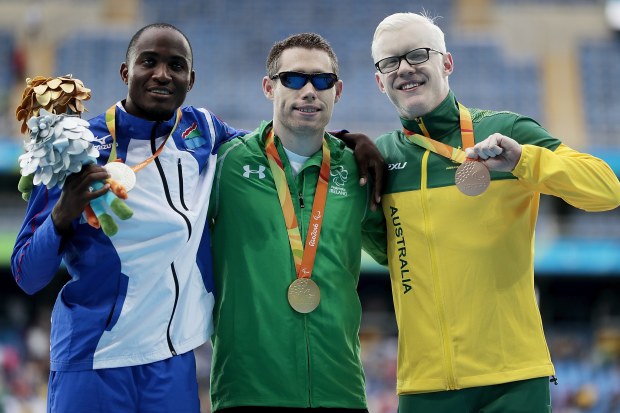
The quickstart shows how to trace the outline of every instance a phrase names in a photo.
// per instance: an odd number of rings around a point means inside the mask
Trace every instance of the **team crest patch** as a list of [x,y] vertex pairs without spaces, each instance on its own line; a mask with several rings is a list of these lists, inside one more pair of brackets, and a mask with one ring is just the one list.
[[348,171],[341,165],[330,171],[330,175],[332,179],[332,184],[329,188],[329,192],[335,194],[343,196],[347,196],[348,194],[346,189],[346,185],[348,177]]
[[202,136],[202,132],[198,128],[196,121],[181,134],[187,148],[190,149],[195,149],[206,144],[207,140]]

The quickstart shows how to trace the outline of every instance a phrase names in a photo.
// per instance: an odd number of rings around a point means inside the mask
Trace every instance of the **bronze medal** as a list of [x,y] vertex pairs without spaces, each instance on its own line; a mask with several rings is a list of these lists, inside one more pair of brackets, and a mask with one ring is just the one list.
[[457,169],[455,176],[455,182],[458,189],[464,194],[470,196],[476,196],[481,194],[486,190],[490,183],[490,173],[487,167],[484,166],[481,162],[475,161],[464,161]]
[[319,305],[320,299],[320,291],[316,283],[312,280],[308,278],[298,278],[290,284],[288,291],[288,300],[292,308],[299,313],[310,313]]

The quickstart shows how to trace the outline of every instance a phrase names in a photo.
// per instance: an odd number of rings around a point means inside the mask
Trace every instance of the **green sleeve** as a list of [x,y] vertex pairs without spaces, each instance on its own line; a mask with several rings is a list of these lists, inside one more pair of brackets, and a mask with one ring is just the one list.
[[382,265],[387,265],[387,233],[385,220],[382,209],[380,207],[375,211],[371,211],[370,208],[363,222],[362,231],[362,248],[378,263]]

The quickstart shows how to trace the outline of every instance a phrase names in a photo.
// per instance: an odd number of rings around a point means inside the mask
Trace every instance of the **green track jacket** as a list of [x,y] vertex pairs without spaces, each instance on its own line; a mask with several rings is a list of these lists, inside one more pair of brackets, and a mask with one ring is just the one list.
[[[211,203],[212,236],[216,296],[211,391],[213,410],[236,406],[316,407],[366,408],[364,375],[360,358],[359,332],[361,316],[360,302],[356,291],[360,269],[363,225],[372,218],[382,219],[380,210],[373,214],[368,207],[370,192],[366,187],[360,187],[357,168],[352,152],[333,136],[325,134],[331,154],[331,174],[325,213],[312,278],[320,288],[321,300],[317,309],[306,315],[293,311],[287,300],[287,288],[297,276],[282,211],[264,148],[266,129],[272,124],[264,122],[254,133],[225,144],[220,149]],[[283,163],[303,241],[306,237],[322,156],[320,151],[307,161],[295,178],[279,140],[274,138]],[[379,237],[377,252],[386,248]]]
[[[455,389],[496,384],[551,375],[554,371],[544,335],[534,290],[534,232],[541,193],[560,197],[575,207],[591,211],[610,210],[620,204],[620,183],[608,165],[595,157],[572,150],[553,137],[533,120],[508,112],[494,112],[471,109],[475,139],[477,143],[495,132],[511,137],[523,145],[522,157],[512,173],[491,172],[491,184],[484,194],[473,197],[462,194],[454,185],[454,176],[458,164],[411,143],[400,130],[378,137],[377,144],[388,164],[387,187],[381,204],[387,221],[388,255],[394,303],[399,331],[397,392],[401,394]],[[458,105],[451,92],[438,108],[421,119],[401,121],[408,130],[422,133],[420,122],[425,126],[431,137],[454,147],[461,146]]]

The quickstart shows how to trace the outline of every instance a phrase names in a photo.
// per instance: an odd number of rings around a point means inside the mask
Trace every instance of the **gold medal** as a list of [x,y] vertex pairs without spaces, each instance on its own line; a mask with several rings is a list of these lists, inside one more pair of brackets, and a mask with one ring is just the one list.
[[292,308],[299,313],[310,313],[319,305],[320,299],[320,291],[316,283],[312,280],[308,278],[298,278],[290,284],[288,291],[288,300]]
[[133,170],[127,165],[121,162],[109,162],[104,166],[107,171],[113,179],[123,186],[128,193],[135,186],[136,180],[136,176]]
[[486,190],[490,183],[490,175],[489,171],[481,162],[475,161],[464,161],[457,169],[455,176],[455,182],[458,189],[464,194],[470,196],[476,196],[481,194]]

